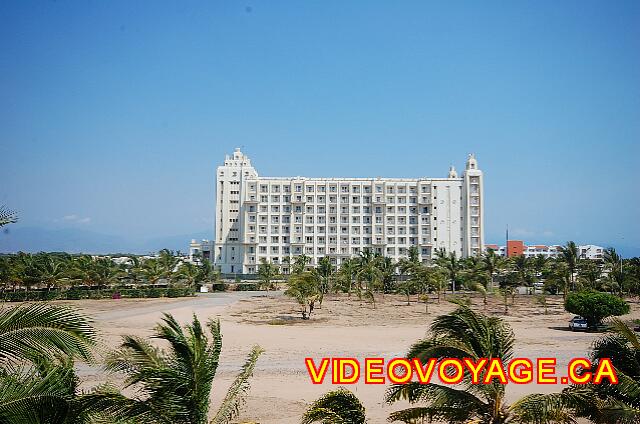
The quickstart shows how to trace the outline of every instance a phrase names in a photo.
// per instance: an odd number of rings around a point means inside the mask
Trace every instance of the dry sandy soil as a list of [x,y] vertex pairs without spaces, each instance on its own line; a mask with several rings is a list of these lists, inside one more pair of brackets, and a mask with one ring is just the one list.
[[[304,357],[354,357],[361,360],[371,356],[391,358],[405,355],[411,344],[424,336],[433,317],[454,310],[456,306],[444,300],[439,304],[433,299],[426,314],[424,304],[413,301],[407,306],[404,297],[378,295],[375,309],[368,303],[344,296],[328,296],[320,309],[315,310],[311,320],[301,321],[296,303],[279,293],[237,292],[207,294],[185,299],[105,300],[66,302],[79,307],[94,318],[106,348],[116,348],[122,334],[151,335],[153,327],[161,318],[163,312],[169,312],[182,322],[187,322],[194,313],[202,320],[217,318],[221,320],[224,339],[222,363],[214,384],[213,402],[215,407],[242,364],[251,346],[259,343],[266,351],[259,360],[252,382],[252,388],[240,421],[253,421],[264,424],[298,423],[307,404],[334,387],[327,379],[323,385],[312,385],[304,364]],[[558,370],[562,370],[572,357],[585,356],[597,334],[568,332],[567,323],[571,316],[561,309],[562,297],[549,297],[548,316],[531,296],[518,296],[505,319],[512,325],[516,335],[516,355],[533,358],[554,356],[558,359]],[[390,411],[400,409],[401,405],[387,406],[383,401],[385,386],[360,383],[348,387],[364,402],[370,423],[384,423]],[[526,393],[560,391],[563,385],[517,385],[511,384],[507,389],[507,400],[513,400]],[[82,365],[79,370],[87,388],[108,379],[101,370]],[[490,298],[486,312],[502,316],[503,308],[500,298]],[[632,312],[625,320],[640,318],[640,306],[632,302]],[[473,307],[483,311],[482,298],[473,298]],[[109,377],[112,382],[118,378]]]

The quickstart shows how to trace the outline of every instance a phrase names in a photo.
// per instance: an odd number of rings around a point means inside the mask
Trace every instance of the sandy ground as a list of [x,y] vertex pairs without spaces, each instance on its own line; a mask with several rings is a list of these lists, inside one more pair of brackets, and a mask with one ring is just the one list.
[[[64,302],[80,307],[93,318],[101,332],[104,348],[116,348],[122,334],[151,335],[153,327],[161,318],[163,312],[169,312],[182,322],[187,322],[194,312],[201,320],[219,318],[222,324],[223,340],[222,362],[214,383],[213,403],[215,409],[253,344],[260,344],[266,351],[259,360],[252,382],[252,389],[239,422],[253,421],[265,424],[297,423],[307,404],[333,388],[329,380],[321,385],[312,385],[304,364],[304,357],[354,357],[361,360],[371,356],[390,358],[404,356],[410,345],[425,335],[428,326],[435,316],[452,310],[457,306],[443,300],[439,305],[434,298],[426,314],[424,304],[413,301],[407,307],[405,297],[378,295],[376,307],[354,298],[327,296],[321,309],[316,309],[310,321],[299,320],[298,306],[280,293],[235,292],[207,294],[185,299],[91,300]],[[563,370],[570,358],[586,355],[597,334],[568,332],[567,323],[571,316],[561,309],[562,297],[549,297],[548,316],[531,296],[518,296],[505,319],[512,325],[516,335],[516,355],[531,358],[554,356],[558,359],[558,370]],[[386,386],[358,384],[349,386],[365,404],[370,423],[384,423],[389,412],[402,407],[384,405],[383,398]],[[560,391],[563,385],[517,385],[511,384],[507,389],[507,400],[514,400],[526,393]],[[98,368],[80,365],[79,372],[87,388],[109,379],[117,383],[117,378],[107,376]],[[501,298],[491,298],[486,312],[502,316]],[[640,306],[632,302],[632,312],[625,320],[640,318]],[[484,310],[481,297],[473,298],[474,309]]]

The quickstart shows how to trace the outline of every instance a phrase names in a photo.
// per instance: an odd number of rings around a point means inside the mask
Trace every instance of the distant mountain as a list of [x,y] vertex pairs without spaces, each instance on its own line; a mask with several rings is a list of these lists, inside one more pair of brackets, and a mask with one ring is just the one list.
[[36,227],[19,227],[7,226],[0,234],[0,253],[8,253],[20,251],[30,252],[47,251],[63,251],[73,253],[92,253],[97,254],[116,253],[132,253],[141,254],[155,252],[164,248],[186,252],[192,239],[212,238],[212,232],[204,231],[196,233],[180,235],[156,237],[148,239],[136,240],[79,229],[47,229]]

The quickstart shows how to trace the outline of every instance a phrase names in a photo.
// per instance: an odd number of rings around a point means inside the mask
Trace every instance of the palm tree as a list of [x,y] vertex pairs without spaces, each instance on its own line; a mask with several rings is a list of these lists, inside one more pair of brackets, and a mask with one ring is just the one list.
[[9,210],[4,206],[0,206],[0,227],[2,227],[11,223],[16,223],[18,219],[17,214],[13,211]]
[[162,277],[167,280],[168,284],[171,283],[176,269],[180,261],[174,252],[168,249],[161,249],[158,254],[157,261],[162,270]]
[[488,249],[486,253],[483,254],[482,259],[485,271],[487,272],[490,278],[491,285],[492,289],[495,285],[494,280],[494,275],[500,272],[504,267],[504,259],[496,254],[493,249]]
[[314,423],[331,424],[363,424],[366,422],[365,409],[357,397],[351,392],[343,388],[327,393],[312,403],[302,417],[301,424],[310,424]]
[[[488,384],[472,384],[470,373],[465,373],[462,382],[455,386],[447,386],[435,383],[426,384],[415,382],[404,384],[394,384],[388,389],[385,397],[388,404],[401,400],[408,400],[411,405],[421,402],[426,402],[425,406],[416,406],[391,413],[388,420],[413,423],[419,420],[455,423],[501,424],[510,422],[552,422],[546,418],[561,418],[563,412],[559,411],[549,412],[533,410],[531,399],[534,395],[530,395],[511,405],[507,404],[504,399],[505,385],[495,381]],[[430,327],[431,336],[412,345],[406,357],[419,359],[424,363],[430,359],[456,358],[462,361],[465,357],[476,361],[481,358],[500,358],[504,364],[512,359],[515,338],[511,327],[501,319],[478,314],[466,307],[461,307],[451,313],[437,317]],[[538,414],[539,421],[533,419],[534,414]]]
[[381,283],[382,279],[382,274],[378,265],[381,259],[381,256],[375,254],[371,249],[366,248],[359,252],[356,263],[356,277],[358,294],[359,298],[362,294],[361,282],[365,282],[365,296],[369,298],[375,305],[374,291],[377,285]]
[[334,272],[334,268],[329,257],[326,256],[319,259],[318,266],[314,269],[314,273],[316,274],[319,281],[319,288],[320,294],[319,305],[322,306],[323,296],[329,292],[331,287],[332,279]]
[[483,296],[483,303],[486,308],[487,302],[487,293],[489,289],[490,281],[490,274],[486,271],[485,264],[482,258],[478,256],[470,256],[464,260],[465,268],[462,273],[464,277],[463,281],[466,288],[479,293]]
[[202,273],[200,267],[190,262],[183,262],[179,267],[176,276],[183,279],[187,284],[187,286],[195,290],[197,289],[199,284],[203,281],[202,277]]
[[461,261],[457,257],[455,252],[446,252],[445,248],[436,249],[436,258],[435,263],[442,268],[447,271],[450,280],[453,294],[456,290],[456,282],[459,277],[459,273],[461,270]]
[[82,403],[82,395],[79,389],[79,380],[75,373],[72,360],[68,358],[63,358],[59,361],[51,362],[44,360],[38,361],[37,366],[26,369],[14,369],[10,371],[4,370],[0,371],[0,423],[26,423],[73,424],[105,422],[91,420],[102,418],[100,412],[92,412],[90,406]]
[[27,360],[33,360],[44,357],[56,357],[62,354],[88,361],[93,360],[92,349],[96,342],[96,333],[91,324],[91,320],[70,308],[43,303],[27,304],[14,307],[0,309],[0,366],[6,366],[9,362]]
[[623,261],[621,257],[614,248],[606,248],[604,254],[604,261],[605,265],[608,270],[608,275],[612,289],[618,288],[618,291],[621,295],[624,288],[624,276]]
[[309,319],[315,307],[315,302],[320,298],[320,292],[318,280],[312,272],[305,272],[292,274],[288,281],[288,289],[283,293],[287,296],[291,297],[297,301],[301,308],[300,312],[303,320]]
[[155,258],[144,260],[143,265],[143,273],[146,280],[148,284],[154,285],[159,283],[166,275],[166,271],[163,265]]
[[[271,263],[266,261],[263,257],[258,267],[258,275],[261,281],[261,286],[267,290],[267,291],[271,289],[273,285],[273,281],[277,278],[278,274],[278,270],[277,266]],[[273,287],[276,289],[278,287]]]
[[587,287],[595,290],[599,290],[605,287],[599,283],[602,276],[602,268],[596,261],[588,259],[583,259],[578,262],[578,280],[582,285],[586,285]]
[[308,264],[311,262],[312,258],[303,253],[293,258],[293,261],[291,273],[293,274],[297,274],[301,273],[305,271]]
[[346,258],[341,261],[339,272],[339,278],[338,280],[342,286],[343,290],[347,292],[349,297],[351,294],[353,285],[354,277],[357,271],[357,262],[356,258]]
[[79,283],[90,287],[95,283],[96,279],[94,261],[92,257],[88,255],[83,255],[73,259],[69,273],[73,285]]
[[162,322],[156,329],[155,337],[168,343],[168,351],[161,350],[141,337],[125,336],[119,350],[113,352],[107,360],[107,371],[124,374],[124,388],[139,390],[139,396],[128,397],[113,390],[106,389],[86,396],[86,402],[92,404],[96,410],[103,410],[116,419],[147,423],[226,424],[237,416],[250,386],[249,381],[258,358],[263,351],[259,346],[254,346],[239,374],[231,385],[220,407],[212,420],[208,420],[212,385],[218,367],[222,344],[219,321],[210,321],[207,326],[213,339],[209,340],[195,314],[191,323],[183,329],[173,316],[165,313]]
[[125,271],[107,257],[97,259],[93,262],[94,270],[94,282],[103,287],[110,287],[119,284],[122,278],[126,275]]
[[592,367],[591,371],[597,369],[599,362],[604,358],[610,359],[619,380],[618,384],[611,384],[605,379],[599,384],[588,383],[581,385],[572,385],[566,388],[560,393],[554,393],[530,398],[531,407],[549,411],[558,415],[563,414],[576,418],[585,418],[596,424],[611,424],[636,423],[640,421],[640,339],[636,333],[619,319],[614,318],[610,321],[612,333],[606,335],[595,341],[590,357]]
[[41,258],[40,264],[41,282],[45,283],[48,291],[50,291],[52,287],[58,286],[61,282],[68,281],[68,262],[57,258],[51,255],[45,254],[45,256]]
[[511,265],[513,269],[518,275],[519,283],[522,285],[527,285],[530,283],[531,277],[530,271],[531,267],[531,262],[529,258],[523,255],[519,255],[511,259]]
[[570,273],[570,278],[571,290],[574,291],[575,289],[575,284],[574,275],[576,271],[577,267],[577,263],[579,258],[579,251],[577,246],[574,241],[568,241],[565,246],[561,247],[560,248],[561,257],[567,265],[568,269]]

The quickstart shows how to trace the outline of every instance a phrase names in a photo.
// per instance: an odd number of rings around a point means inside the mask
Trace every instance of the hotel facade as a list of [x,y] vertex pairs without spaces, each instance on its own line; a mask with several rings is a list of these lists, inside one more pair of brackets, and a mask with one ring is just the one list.
[[411,246],[417,246],[422,261],[426,262],[434,256],[436,249],[442,248],[463,257],[478,255],[483,251],[484,241],[483,175],[474,156],[469,154],[464,171],[460,177],[452,166],[446,178],[340,178],[260,177],[248,157],[237,148],[216,170],[216,209],[213,260],[222,273],[255,274],[262,259],[277,264],[283,273],[290,272],[287,259],[303,254],[311,258],[311,265],[316,265],[321,257],[329,256],[334,266],[366,249],[396,259],[406,257]]

